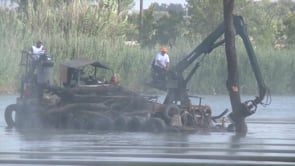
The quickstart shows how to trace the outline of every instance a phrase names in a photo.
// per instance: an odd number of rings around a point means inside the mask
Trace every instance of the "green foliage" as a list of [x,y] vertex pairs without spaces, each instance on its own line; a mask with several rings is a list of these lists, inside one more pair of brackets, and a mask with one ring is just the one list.
[[24,13],[20,13],[22,17],[20,19],[26,26],[26,30],[31,32],[49,35],[53,33],[63,33],[66,37],[71,34],[76,33],[83,33],[90,36],[99,36],[102,38],[108,38],[115,39],[118,37],[124,37],[126,30],[131,28],[127,23],[127,15],[122,14],[118,15],[117,10],[117,1],[114,0],[110,1],[100,1],[101,5],[90,6],[86,3],[87,1],[77,0],[73,1],[29,1],[28,0],[26,16]]
[[[183,23],[182,15],[172,11],[170,11],[169,10],[168,15],[165,15],[158,20],[157,29],[159,30],[156,32],[157,42],[162,45],[166,45],[169,44],[171,48],[173,46],[176,40],[177,36],[180,36],[180,28],[182,28],[181,26]],[[172,25],[174,26],[171,26]]]
[[[294,76],[295,58],[293,55],[294,49],[283,50],[279,50],[268,47],[261,47],[255,49],[256,54],[257,58],[265,83],[270,89],[272,94],[294,94],[295,77]],[[226,86],[227,72],[227,65],[225,53],[224,46],[221,46],[213,51],[209,54],[205,56],[204,60],[201,65],[197,70],[189,84],[188,88],[189,88],[191,93],[206,94],[226,94],[227,92]],[[238,59],[239,75],[241,93],[247,95],[258,94],[258,89],[256,80],[250,64],[248,56],[244,47],[240,39],[237,38],[236,46]],[[182,46],[187,45],[187,41],[180,41],[176,44]],[[199,42],[194,42],[195,46],[191,47],[187,47],[186,46],[187,50],[191,50],[199,44]],[[173,64],[177,63],[184,56],[180,57],[173,57],[172,53],[172,57],[177,59]],[[191,51],[184,51],[184,55],[186,55]],[[184,74],[189,74],[185,72]]]
[[[148,48],[154,47],[158,44],[163,45],[170,45],[170,47],[174,45],[176,38],[181,35],[181,32],[184,26],[183,12],[179,8],[183,9],[179,6],[172,5],[164,6],[160,6],[156,3],[154,3],[150,8],[144,11],[143,24],[139,32],[140,33],[139,40],[141,44],[141,46],[146,47],[150,47]],[[179,10],[175,11],[171,10],[171,9],[176,8]]]
[[140,32],[139,40],[142,46],[146,47],[150,47],[154,46],[154,38],[156,33],[156,29],[155,28],[157,23],[154,17],[154,10],[150,9],[144,11],[143,25],[145,25],[141,27]]
[[190,18],[189,22],[189,26],[191,34],[191,36],[205,35],[210,33],[211,32],[219,25],[221,21],[219,20],[223,20],[223,10],[222,1],[206,0],[187,0],[188,6],[188,11]]
[[[275,28],[277,23],[276,20],[272,19],[273,14],[270,14],[269,7],[272,2],[266,1],[257,2],[253,1],[240,0],[235,2],[234,14],[238,15],[247,16],[245,17],[249,32],[251,32],[253,40],[261,45],[267,45],[271,44],[275,42],[275,34],[277,33]],[[194,37],[200,35],[204,37],[211,32],[222,22],[223,18],[223,5],[222,1],[217,2],[214,0],[187,0],[188,4],[188,8],[190,17],[190,22],[189,26],[191,35],[190,36]]]
[[285,32],[284,34],[288,37],[286,38],[288,45],[294,45],[295,43],[295,35],[294,31],[295,27],[295,12],[290,13],[284,20],[283,23],[285,26]]
[[[20,51],[29,48],[36,40],[42,39],[50,54],[54,56],[55,64],[55,82],[59,84],[59,64],[64,61],[76,57],[80,57],[98,60],[113,68],[114,72],[118,74],[122,85],[136,91],[152,90],[143,84],[150,79],[150,65],[153,57],[158,51],[160,45],[170,45],[169,54],[171,58],[171,64],[175,65],[193,50],[208,34],[212,32],[223,19],[222,2],[214,0],[188,0],[189,17],[183,17],[183,13],[180,7],[176,5],[155,5],[144,11],[143,27],[139,31],[138,20],[138,14],[127,15],[128,8],[132,6],[131,0],[121,0],[121,5],[119,9],[117,0],[101,0],[99,6],[90,6],[81,0],[52,0],[48,1],[44,0],[20,0],[21,8],[17,10],[8,10],[0,9],[0,87],[16,87],[19,79],[18,70],[19,72]],[[290,1],[279,1],[275,3],[268,1],[262,1],[258,2],[241,0],[235,2],[235,13],[244,17],[250,34],[265,82],[274,94],[295,94],[295,60],[293,54],[294,50],[295,32],[294,3]],[[190,93],[215,94],[227,94],[225,84],[227,77],[226,59],[223,45],[205,57],[201,65],[189,83]],[[236,40],[241,90],[245,94],[257,94],[257,86],[246,52],[240,40]],[[135,40],[138,39],[142,47],[138,46],[128,46],[124,44],[126,40]],[[178,12],[174,12],[171,8],[177,8]],[[280,46],[285,43],[288,47]],[[279,44],[279,49],[274,47]],[[186,70],[184,74],[189,74]]]

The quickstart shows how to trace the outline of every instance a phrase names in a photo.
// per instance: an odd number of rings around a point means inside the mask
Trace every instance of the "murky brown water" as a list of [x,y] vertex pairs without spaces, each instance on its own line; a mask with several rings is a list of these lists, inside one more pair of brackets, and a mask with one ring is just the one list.
[[[0,96],[0,165],[99,165],[111,165],[122,166],[145,165],[151,166],[156,165],[231,165],[235,166],[238,165],[290,165],[295,166],[295,96],[274,96],[272,104],[265,108],[260,106],[257,113],[247,119],[249,131],[248,135],[244,138],[235,138],[233,133],[222,132],[216,133],[198,133],[192,134],[176,133],[112,132],[103,132],[68,130],[26,130],[6,129],[6,125],[3,116],[5,107],[10,104],[15,102],[15,96]],[[205,96],[203,102],[212,106],[213,113],[217,114],[230,107],[229,101],[227,96]]]

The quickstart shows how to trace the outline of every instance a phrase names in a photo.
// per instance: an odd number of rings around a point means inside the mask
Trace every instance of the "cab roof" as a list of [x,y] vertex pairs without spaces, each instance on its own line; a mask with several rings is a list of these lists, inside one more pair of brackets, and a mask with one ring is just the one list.
[[86,66],[91,65],[95,67],[103,68],[104,69],[111,70],[110,68],[103,64],[98,61],[93,60],[81,59],[72,59],[74,60],[70,60],[63,63],[60,65],[70,68],[79,69]]

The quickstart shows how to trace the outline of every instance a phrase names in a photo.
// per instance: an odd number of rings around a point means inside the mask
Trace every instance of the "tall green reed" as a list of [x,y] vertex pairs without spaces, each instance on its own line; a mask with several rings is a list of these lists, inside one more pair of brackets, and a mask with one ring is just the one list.
[[[84,58],[98,60],[110,66],[119,76],[120,81],[122,85],[138,92],[156,92],[144,84],[151,80],[150,72],[152,60],[161,47],[160,44],[153,48],[148,48],[137,46],[129,46],[125,45],[125,30],[129,28],[124,16],[118,16],[114,9],[88,8],[79,3],[74,3],[68,6],[63,6],[59,8],[48,8],[45,0],[43,4],[39,5],[35,11],[30,3],[28,15],[14,11],[0,10],[0,87],[9,88],[18,88],[20,77],[19,72],[21,69],[19,65],[21,50],[29,48],[37,40],[42,39],[49,52],[54,58],[55,63],[54,72],[54,80],[57,85],[59,82],[59,64],[67,60],[74,58]],[[284,49],[280,50],[269,47],[261,47],[255,44],[255,50],[257,57],[265,82],[274,94],[295,94],[295,58],[293,54],[294,49]],[[207,94],[223,94],[227,93],[226,87],[227,71],[227,66],[224,49],[224,46],[220,46],[205,57],[189,84],[190,93]],[[241,42],[237,40],[237,51],[240,79],[241,92],[244,94],[257,94],[257,85],[245,50]],[[193,40],[188,40],[179,38],[169,51],[172,66],[175,65],[191,52],[203,39],[197,38]],[[190,69],[194,66],[194,63],[187,68]],[[188,75],[188,71],[184,71],[184,75]]]

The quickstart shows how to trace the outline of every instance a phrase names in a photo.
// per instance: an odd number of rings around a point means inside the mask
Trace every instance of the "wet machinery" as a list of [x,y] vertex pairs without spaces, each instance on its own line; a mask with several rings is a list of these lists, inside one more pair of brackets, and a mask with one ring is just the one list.
[[[118,130],[141,131],[227,131],[230,125],[226,125],[224,120],[228,111],[227,109],[218,116],[213,116],[210,106],[202,105],[201,98],[198,105],[193,105],[187,91],[187,84],[201,63],[196,59],[209,53],[224,42],[223,40],[216,42],[219,37],[224,33],[224,25],[222,24],[187,56],[182,60],[170,71],[167,74],[166,80],[159,81],[155,80],[149,85],[161,90],[167,90],[167,94],[163,103],[159,103],[156,96],[145,96],[129,90],[119,85],[119,81],[112,69],[97,61],[81,59],[75,59],[62,63],[60,67],[60,85],[52,85],[52,77],[53,61],[48,54],[41,55],[38,61],[31,61],[27,53],[23,51],[21,63],[23,70],[20,89],[20,95],[17,99],[16,104],[9,105],[5,111],[5,117],[8,127],[15,127],[19,128],[30,127],[89,129],[96,130]],[[234,16],[236,31],[243,39],[254,72],[259,86],[259,95],[256,99],[245,102],[247,115],[253,114],[258,104],[262,102],[267,90],[262,78],[252,46],[247,35],[243,21],[241,17]],[[185,78],[183,74],[186,69],[195,62],[196,62],[193,68]],[[217,118],[222,120],[217,122]]]
[[202,128],[209,129],[209,127],[217,127],[208,125],[212,122],[211,112],[209,115],[202,114],[192,127],[187,124],[183,124],[180,115],[183,115],[179,108],[175,105],[159,103],[157,96],[147,96],[138,94],[119,85],[119,81],[112,69],[101,63],[93,60],[77,59],[70,60],[65,62],[60,65],[60,85],[56,85],[52,84],[52,75],[53,63],[51,58],[47,55],[35,62],[29,60],[29,54],[23,51],[22,58],[22,65],[24,68],[21,83],[21,92],[16,103],[8,106],[5,111],[5,117],[8,127],[25,128],[37,128],[41,127],[48,128],[104,130],[143,131],[182,131],[189,128],[194,131]]
[[20,66],[21,64],[20,95],[17,99],[16,104],[12,104],[7,107],[5,111],[5,119],[8,126],[9,127],[15,126],[19,127],[23,127],[28,122],[33,122],[37,121],[40,122],[40,108],[42,108],[41,101],[44,93],[45,87],[52,85],[52,72],[54,64],[52,58],[49,54],[45,53],[38,55],[39,59],[37,60],[33,60],[30,53],[26,51],[22,51]]
[[[190,53],[183,59],[174,66],[171,70],[166,72],[166,79],[156,79],[152,81],[149,85],[160,90],[164,90],[167,91],[167,94],[163,103],[163,104],[167,105],[171,105],[171,107],[179,112],[184,124],[190,124],[191,126],[195,126],[201,121],[197,119],[200,117],[206,121],[201,124],[207,127],[210,125],[211,114],[211,110],[209,106],[201,105],[201,98],[199,104],[200,105],[192,105],[190,98],[191,96],[188,95],[187,85],[198,68],[204,56],[208,55],[212,50],[221,45],[225,43],[225,39],[217,40],[224,34],[225,28],[224,23],[221,23],[214,32],[213,32],[206,38]],[[271,100],[267,100],[267,103],[263,103],[265,96],[269,91],[265,84],[252,46],[247,32],[245,24],[241,16],[233,16],[234,22],[234,26],[237,35],[239,35],[242,39],[248,55],[252,69],[254,73],[257,82],[259,93],[255,99],[246,101],[242,104],[244,109],[242,110],[241,114],[244,118],[255,113],[257,108],[258,104],[266,105]],[[188,75],[184,76],[184,71],[185,71],[194,63],[195,63],[191,70],[188,73]],[[230,118],[236,118],[234,114],[230,113]],[[152,73],[154,74],[153,78],[157,78],[157,73]],[[158,115],[158,114],[154,116],[166,117],[163,115]],[[226,114],[227,110],[222,113],[222,116]],[[199,62],[197,59],[200,58]]]

